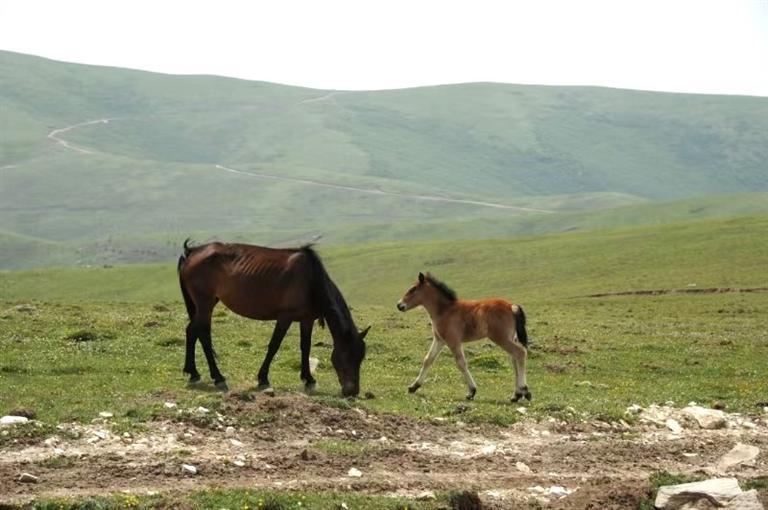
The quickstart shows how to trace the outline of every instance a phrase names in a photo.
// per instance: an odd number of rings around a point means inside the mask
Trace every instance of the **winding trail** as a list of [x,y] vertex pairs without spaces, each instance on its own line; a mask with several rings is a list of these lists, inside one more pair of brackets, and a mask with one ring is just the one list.
[[553,213],[555,211],[488,202],[462,199],[456,199],[434,195],[418,194],[409,194],[370,188],[364,188],[335,184],[319,181],[289,177],[285,177],[272,174],[256,173],[246,172],[221,165],[216,163],[215,168],[225,171],[236,174],[259,179],[267,179],[291,182],[312,186],[383,196],[391,196],[406,199],[444,203],[450,203],[479,206],[484,207],[522,212],[543,213]]
[[54,141],[58,144],[66,148],[82,154],[92,154],[95,152],[84,148],[80,147],[70,143],[58,136],[59,135],[80,127],[101,123],[105,125],[116,118],[102,118],[94,120],[78,123],[51,131],[46,137]]

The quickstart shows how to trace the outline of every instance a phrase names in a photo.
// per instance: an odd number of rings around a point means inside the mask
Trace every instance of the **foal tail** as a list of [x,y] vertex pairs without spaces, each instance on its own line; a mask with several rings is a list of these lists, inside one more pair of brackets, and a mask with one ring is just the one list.
[[528,336],[526,328],[526,317],[525,313],[523,309],[520,305],[516,305],[514,311],[516,327],[516,331],[517,337],[523,346],[528,346]]
[[188,237],[183,244],[183,252],[178,261],[177,268],[177,272],[179,276],[179,280],[181,291],[188,314],[190,321],[192,321],[196,314],[196,308],[186,287],[183,279],[180,273],[183,266],[186,262],[188,256],[192,250],[188,244],[190,240]]

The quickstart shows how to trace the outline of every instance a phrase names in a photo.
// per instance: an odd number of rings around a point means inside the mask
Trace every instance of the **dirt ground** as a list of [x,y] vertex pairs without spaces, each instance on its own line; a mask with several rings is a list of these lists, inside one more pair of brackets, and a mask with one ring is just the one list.
[[[749,419],[749,426],[732,426],[716,430],[704,430],[686,425],[678,435],[659,425],[637,420],[636,424],[591,422],[570,424],[552,418],[541,421],[525,420],[510,427],[456,423],[436,419],[419,421],[395,415],[371,414],[359,409],[336,409],[299,394],[269,395],[229,394],[219,412],[202,409],[181,410],[168,403],[167,419],[149,422],[140,432],[120,433],[109,427],[110,418],[100,418],[87,425],[62,424],[58,435],[0,448],[0,503],[24,502],[39,496],[89,495],[128,491],[138,494],[193,491],[211,487],[355,491],[373,494],[416,497],[426,490],[476,490],[488,508],[523,508],[536,500],[550,508],[633,508],[648,495],[648,478],[654,471],[665,471],[710,475],[718,459],[739,441],[759,447],[761,453],[752,465],[737,466],[729,475],[744,479],[767,475],[768,463],[768,414],[758,413]],[[39,476],[39,483],[22,483],[17,480],[23,471]],[[182,463],[197,467],[197,475],[183,474]],[[552,486],[559,486],[571,493],[562,497],[551,493]],[[360,477],[348,476],[352,466],[363,473]]]

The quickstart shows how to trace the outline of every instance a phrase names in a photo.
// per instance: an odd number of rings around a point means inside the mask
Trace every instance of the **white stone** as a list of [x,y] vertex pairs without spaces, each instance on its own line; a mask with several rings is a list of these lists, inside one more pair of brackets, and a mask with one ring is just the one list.
[[532,471],[530,467],[524,463],[520,461],[517,461],[515,465],[517,470],[523,473],[531,473],[531,470]]
[[47,438],[44,442],[45,445],[48,446],[53,446],[57,444],[58,444],[59,440],[56,436],[52,436],[54,437]]
[[241,460],[235,460],[234,459],[233,464],[238,467],[243,467],[245,466],[245,462]]
[[177,404],[173,402],[165,402],[164,405],[164,407],[169,409],[178,407],[177,406]]
[[309,360],[309,365],[310,375],[315,376],[320,363],[319,359],[315,357],[310,357]]
[[669,430],[675,434],[679,434],[682,433],[682,428],[680,424],[674,419],[670,418],[665,421],[666,426]]
[[228,437],[233,437],[236,433],[236,431],[234,427],[232,426],[228,426],[225,430],[225,436]]
[[230,439],[229,441],[232,446],[239,447],[241,447],[245,444],[240,441],[236,439]]
[[199,414],[207,414],[211,411],[210,410],[204,407],[201,406],[197,408],[196,411]]
[[352,477],[357,478],[362,477],[362,472],[353,466],[352,468],[350,468],[347,474],[348,477]]
[[683,408],[682,412],[696,421],[701,428],[706,429],[713,429],[722,428],[726,426],[725,413],[722,411],[713,409],[709,409],[694,405]]
[[546,492],[546,489],[545,489],[541,486],[536,485],[538,486],[533,486],[529,488],[529,491],[536,493],[542,494]]
[[726,506],[725,509],[740,510],[765,510],[760,500],[757,490],[752,489],[734,497]]
[[716,468],[719,472],[724,472],[740,464],[751,462],[758,456],[760,451],[758,447],[737,443],[732,449],[721,457],[718,462]]
[[59,456],[63,455],[64,454],[64,450],[61,448],[54,448],[53,453],[54,451],[54,455]]
[[490,444],[492,445],[487,445],[481,448],[480,452],[484,455],[489,455],[493,454],[496,450],[497,449],[496,445]]
[[95,436],[102,440],[107,438],[108,436],[108,431],[98,430],[93,432],[94,436]]
[[708,496],[712,498],[721,505],[723,505],[738,495],[742,494],[741,488],[739,487],[738,482],[735,478],[716,478],[703,481],[660,487],[654,504],[657,509],[665,509],[673,497],[679,495],[678,497],[694,501]]
[[26,483],[38,483],[40,478],[36,476],[26,472],[21,474],[19,478],[19,482]]
[[636,404],[634,404],[627,407],[626,412],[629,414],[639,414],[643,409],[642,407]]
[[574,491],[561,486],[552,486],[546,491],[550,494],[559,498],[562,498],[572,493]]
[[19,424],[26,423],[30,420],[28,418],[21,416],[15,416],[7,415],[0,418],[0,427],[9,426]]
[[195,466],[187,464],[182,464],[182,473],[188,475],[195,475],[199,472]]
[[516,409],[518,413],[522,414],[526,414],[527,412],[527,408],[523,407],[519,407]]
[[99,415],[102,418],[111,418],[114,416],[113,413],[104,411],[102,412],[100,412]]
[[421,492],[416,495],[416,500],[424,501],[425,500],[435,500],[436,496],[434,492],[430,490],[426,490]]

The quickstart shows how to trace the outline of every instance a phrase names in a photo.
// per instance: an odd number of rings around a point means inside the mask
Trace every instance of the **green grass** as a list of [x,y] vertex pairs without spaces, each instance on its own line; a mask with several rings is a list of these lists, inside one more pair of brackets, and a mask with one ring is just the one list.
[[[188,235],[242,237],[269,244],[295,244],[321,234],[334,243],[414,239],[482,238],[755,213],[766,210],[764,195],[747,195],[768,190],[764,162],[768,157],[768,102],[767,98],[672,94],[580,87],[545,87],[479,83],[392,91],[339,93],[324,101],[302,102],[329,92],[208,76],[178,76],[64,63],[0,51],[0,133],[0,166],[4,185],[0,189],[0,268],[158,261]],[[468,205],[429,202],[309,186],[298,182],[251,178],[215,169],[216,163],[251,172],[411,194],[429,194],[556,210],[556,215],[511,212]],[[54,129],[97,118],[115,119],[63,133],[64,138],[96,152],[84,155],[61,147],[45,136]],[[646,202],[723,194],[731,195],[648,208]],[[621,206],[615,214],[600,214],[595,210]]]
[[[431,269],[466,297],[501,294],[525,305],[531,338],[529,381],[534,397],[529,416],[557,415],[569,419],[618,419],[629,404],[724,401],[729,410],[749,412],[764,398],[764,375],[768,369],[768,293],[737,293],[596,298],[574,297],[597,292],[654,288],[765,286],[766,219],[737,220],[504,241],[373,246],[329,250],[326,258],[330,271],[348,298],[358,325],[373,324],[362,374],[362,391],[373,391],[374,400],[340,401],[327,347],[315,347],[312,353],[320,359],[318,400],[329,405],[357,406],[377,411],[506,425],[521,418],[507,400],[513,389],[513,373],[503,352],[486,341],[466,346],[467,358],[479,388],[477,400],[458,410],[466,390],[449,354],[440,355],[424,387],[414,396],[406,392],[430,343],[429,321],[422,310],[398,313],[393,305],[421,269]],[[186,390],[182,373],[185,312],[177,294],[174,267],[160,266],[2,273],[0,386],[3,390],[0,413],[19,407],[34,408],[45,423],[67,420],[89,421],[101,411],[112,411],[118,419],[140,423],[168,398],[186,405],[216,406],[219,395]],[[244,319],[220,308],[214,315],[213,334],[222,370],[235,390],[252,387],[273,325]],[[292,329],[274,363],[271,380],[277,391],[299,391],[297,327]],[[327,331],[316,330],[315,341],[330,342]],[[198,351],[198,366],[205,375],[205,361]],[[574,416],[564,411],[569,405],[576,409]]]
[[317,492],[277,492],[261,490],[204,490],[181,496],[168,495],[148,496],[139,496],[132,494],[123,494],[110,496],[82,498],[39,499],[20,508],[32,510],[102,510],[183,508],[191,510],[217,508],[228,508],[234,510],[340,510],[344,504],[351,509],[388,510],[429,510],[444,508],[449,499],[449,495],[441,495],[437,501],[420,502],[412,501],[402,498],[371,496],[353,493]]

